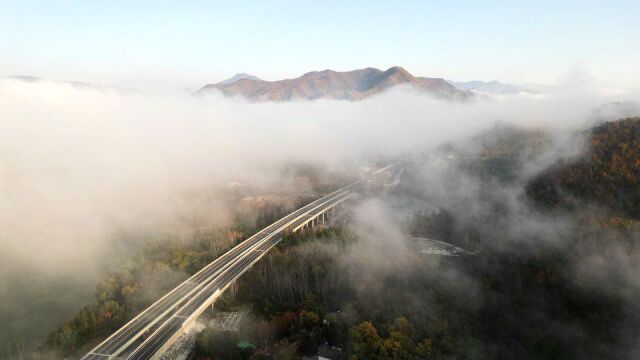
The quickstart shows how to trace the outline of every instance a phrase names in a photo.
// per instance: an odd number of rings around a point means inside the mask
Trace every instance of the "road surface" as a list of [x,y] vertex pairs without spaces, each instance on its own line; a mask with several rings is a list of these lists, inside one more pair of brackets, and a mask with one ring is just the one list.
[[[283,233],[290,228],[295,228],[307,222],[324,209],[328,208],[350,196],[353,190],[360,182],[356,182],[317,200],[293,212],[265,228],[233,248],[193,275],[146,309],[125,325],[85,355],[82,359],[107,359],[115,357],[137,344],[142,336],[150,332],[156,334],[159,330],[164,329],[180,322],[181,318],[175,316],[184,316],[189,313],[181,310],[188,305],[187,311],[211,296],[211,290],[226,286],[242,272],[246,265],[251,263],[279,241]],[[159,342],[167,336],[169,332],[162,332]],[[143,344],[148,344],[150,338],[156,335],[151,335]]]

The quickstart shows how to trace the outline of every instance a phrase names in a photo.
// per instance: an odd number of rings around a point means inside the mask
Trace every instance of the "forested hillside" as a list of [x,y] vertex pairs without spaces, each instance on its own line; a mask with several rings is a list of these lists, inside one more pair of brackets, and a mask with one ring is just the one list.
[[638,218],[640,214],[640,118],[629,118],[623,120],[605,123],[590,130],[587,134],[589,148],[587,153],[579,159],[574,161],[562,161],[551,168],[532,181],[527,188],[528,195],[544,206],[556,207],[561,206],[576,208],[591,203],[609,208],[622,215]]
[[[472,335],[465,318],[472,316],[473,302],[472,291],[461,284],[450,283],[450,278],[437,275],[439,270],[447,267],[427,261],[414,250],[395,273],[382,272],[376,280],[366,276],[367,266],[360,267],[355,264],[371,260],[356,253],[361,240],[347,228],[335,228],[288,237],[265,257],[259,264],[239,280],[235,291],[226,293],[216,306],[223,311],[250,304],[254,313],[253,321],[240,332],[223,334],[210,330],[199,334],[196,352],[197,357],[203,359],[275,358],[294,359],[304,355],[315,355],[320,345],[327,343],[342,348],[346,359],[414,359],[458,357],[481,352],[480,343]],[[238,346],[242,341],[257,345],[255,350],[241,350]]]
[[[592,147],[578,160],[557,162],[529,180],[520,170],[531,166],[545,150],[554,147],[545,133],[511,128],[483,135],[463,146],[449,148],[462,156],[427,161],[406,164],[402,184],[379,199],[402,215],[385,225],[398,226],[405,239],[401,244],[385,235],[363,231],[358,225],[290,238],[239,280],[235,295],[230,293],[217,305],[224,310],[250,305],[254,312],[253,324],[239,333],[222,334],[210,329],[199,336],[196,354],[200,359],[265,358],[294,358],[315,354],[323,342],[341,348],[345,359],[636,359],[640,325],[636,303],[640,293],[636,280],[640,270],[640,223],[631,217],[638,208],[625,195],[637,196],[638,119],[630,119],[604,124],[589,131]],[[421,255],[411,248],[410,236],[421,236],[444,240],[478,252],[476,256],[449,260]],[[553,185],[558,201],[549,201],[539,189],[541,178]],[[398,263],[392,248],[409,248]],[[374,247],[369,242],[372,235],[388,246]],[[508,159],[497,168],[491,159]],[[250,349],[238,347],[246,341],[256,346]],[[437,200],[438,212],[430,205]],[[374,252],[362,252],[364,246]]]
[[[324,342],[341,348],[346,359],[539,359],[612,358],[610,351],[615,348],[616,358],[628,358],[629,337],[620,334],[633,334],[640,320],[627,306],[627,298],[615,292],[603,291],[584,277],[576,281],[575,262],[582,257],[572,252],[578,249],[600,251],[599,239],[606,238],[621,244],[639,231],[640,227],[614,222],[606,224],[595,222],[572,226],[573,233],[562,247],[537,249],[532,243],[519,243],[519,251],[485,247],[480,255],[465,258],[439,259],[410,251],[403,263],[386,271],[376,271],[376,278],[369,277],[372,268],[357,254],[358,244],[364,241],[346,229],[325,230],[302,237],[293,236],[280,245],[239,281],[235,291],[226,293],[215,306],[222,311],[229,311],[250,305],[253,315],[240,332],[224,332],[208,329],[199,335],[196,350],[197,359],[292,359],[315,354]],[[627,287],[626,279],[620,278],[613,286]],[[624,292],[638,294],[638,289],[631,287]],[[488,234],[482,233],[483,241],[489,240]],[[246,343],[253,344],[252,348],[241,348]],[[514,241],[501,236],[500,241]]]

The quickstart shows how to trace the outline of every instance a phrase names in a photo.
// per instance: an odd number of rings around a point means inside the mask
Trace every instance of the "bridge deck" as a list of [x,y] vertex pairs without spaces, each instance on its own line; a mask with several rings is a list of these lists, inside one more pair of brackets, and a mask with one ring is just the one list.
[[[81,359],[85,360],[113,358],[121,353],[137,341],[153,327],[162,324],[154,333],[156,333],[168,323],[174,323],[173,316],[179,307],[195,297],[202,300],[212,286],[207,286],[224,274],[233,274],[234,269],[239,269],[231,266],[242,259],[244,265],[244,259],[251,253],[258,257],[262,255],[267,249],[261,247],[266,240],[278,238],[289,225],[298,226],[300,222],[308,221],[305,215],[312,214],[331,205],[336,201],[342,201],[359,182],[356,182],[315,201],[295,211],[270,225],[247,239],[224,254],[182,283],[146,309],[133,319],[93,349]],[[149,343],[148,338],[144,343]]]
[[[265,241],[248,253],[241,259],[235,262],[188,301],[171,317],[134,351],[130,355],[127,359],[135,360],[150,359],[163,347],[165,343],[213,302],[217,296],[237,278],[250,268],[252,264],[259,260],[265,253],[279,242],[282,238],[285,228],[282,228],[268,235]],[[293,228],[305,222],[350,197],[351,193],[343,193],[328,200],[324,205],[312,211],[310,215],[302,216],[289,226]]]

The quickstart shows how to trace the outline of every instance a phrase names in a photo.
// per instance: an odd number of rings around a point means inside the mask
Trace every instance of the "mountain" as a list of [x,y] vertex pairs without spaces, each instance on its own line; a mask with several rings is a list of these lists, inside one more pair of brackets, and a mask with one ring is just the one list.
[[196,93],[203,94],[213,91],[219,91],[228,96],[242,96],[253,101],[280,101],[326,99],[335,99],[355,101],[363,99],[382,92],[397,85],[409,85],[422,92],[442,98],[453,100],[466,100],[473,96],[471,92],[460,90],[456,88],[443,79],[433,78],[416,77],[401,67],[393,67],[385,71],[373,68],[368,68],[344,72],[329,70],[309,72],[297,78],[274,81],[267,81],[245,77],[231,82],[224,81],[216,84],[210,84],[205,86]]
[[491,81],[487,82],[483,81],[475,81],[461,82],[447,81],[452,85],[461,90],[492,95],[513,95],[523,93],[539,93],[530,87],[525,85],[517,85],[504,83],[496,81]]

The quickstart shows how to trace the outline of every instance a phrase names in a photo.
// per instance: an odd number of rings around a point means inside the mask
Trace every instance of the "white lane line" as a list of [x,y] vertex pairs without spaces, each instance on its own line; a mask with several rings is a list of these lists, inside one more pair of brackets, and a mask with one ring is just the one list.
[[[348,186],[313,202],[295,211],[269,226],[267,228],[275,227],[278,229],[272,232],[268,232],[264,238],[259,238],[253,239],[255,243],[248,248],[255,248],[256,245],[260,246],[263,243],[265,243],[273,232],[283,231],[286,227],[297,221],[295,220],[286,221],[290,218],[296,219],[297,218],[307,216],[311,212],[327,205],[331,206],[335,200],[341,201],[340,197],[348,192],[356,183]],[[247,256],[248,254],[246,250],[240,250],[240,253],[245,252],[245,255],[238,255],[229,263],[221,265],[224,270],[220,269],[222,273],[232,273],[234,276],[237,275],[228,270],[233,269],[233,263],[238,264],[238,260]],[[260,231],[257,234],[244,241],[235,248],[229,251],[230,254],[232,252],[252,238],[261,233]],[[198,297],[197,295],[186,301],[188,302],[183,307],[191,308],[188,304]],[[166,321],[164,325],[154,333],[159,336],[160,329],[170,322],[171,316],[170,319]],[[202,287],[200,291],[203,291],[208,285],[201,284]],[[304,214],[296,215],[300,212],[305,212]],[[139,348],[143,347],[145,344],[141,344]],[[285,225],[279,225],[284,221]],[[209,283],[213,282],[215,280],[210,280]],[[155,345],[156,340],[151,344]],[[310,206],[311,210],[307,210]],[[199,274],[203,272],[200,270]],[[177,313],[181,312],[179,309]],[[315,205],[319,203],[321,205]]]

